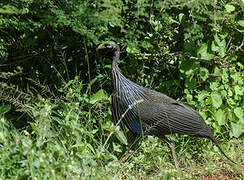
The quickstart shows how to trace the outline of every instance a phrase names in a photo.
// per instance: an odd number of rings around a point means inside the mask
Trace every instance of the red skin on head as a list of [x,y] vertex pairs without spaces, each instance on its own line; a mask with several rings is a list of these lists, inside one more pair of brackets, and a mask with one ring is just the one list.
[[117,45],[114,49],[116,50],[114,51],[120,51],[120,47],[118,46]]

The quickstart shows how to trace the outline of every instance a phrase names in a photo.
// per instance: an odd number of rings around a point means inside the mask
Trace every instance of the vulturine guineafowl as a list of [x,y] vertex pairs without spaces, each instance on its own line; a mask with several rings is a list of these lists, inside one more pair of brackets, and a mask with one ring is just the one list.
[[170,149],[174,160],[175,165],[178,169],[178,163],[173,144],[164,136],[175,133],[208,138],[212,140],[217,146],[222,154],[229,160],[234,163],[223,151],[210,129],[197,111],[186,105],[156,91],[140,86],[128,79],[122,74],[118,64],[120,53],[120,47],[115,42],[111,41],[111,42],[102,44],[98,46],[97,50],[106,49],[113,53],[112,71],[113,83],[112,112],[114,122],[124,128],[124,124],[137,136],[142,134],[156,136],[163,139],[166,142]]

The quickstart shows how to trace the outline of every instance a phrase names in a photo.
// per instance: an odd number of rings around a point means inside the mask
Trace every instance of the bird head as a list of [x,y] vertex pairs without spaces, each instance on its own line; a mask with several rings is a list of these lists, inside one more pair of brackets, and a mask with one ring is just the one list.
[[119,45],[113,41],[109,41],[111,42],[101,44],[95,49],[100,50],[106,49],[110,51],[120,51]]

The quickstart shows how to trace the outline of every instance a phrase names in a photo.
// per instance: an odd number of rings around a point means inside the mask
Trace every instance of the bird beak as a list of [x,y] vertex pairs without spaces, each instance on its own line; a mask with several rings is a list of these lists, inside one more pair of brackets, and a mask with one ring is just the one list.
[[100,44],[96,49],[97,50],[104,49],[105,47],[105,45],[104,44]]

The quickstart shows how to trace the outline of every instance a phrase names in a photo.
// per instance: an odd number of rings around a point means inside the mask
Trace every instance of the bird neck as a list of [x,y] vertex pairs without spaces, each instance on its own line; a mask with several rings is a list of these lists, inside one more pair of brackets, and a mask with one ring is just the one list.
[[114,66],[118,66],[118,64],[120,53],[120,47],[118,46],[116,47],[115,47],[113,55],[113,61],[112,65]]
[[121,72],[119,66],[118,68],[118,64],[120,53],[120,49],[118,45],[117,47],[115,47],[113,54],[112,70],[112,74],[113,82],[114,89],[116,89],[119,84],[118,79],[118,77],[121,75],[119,75]]

